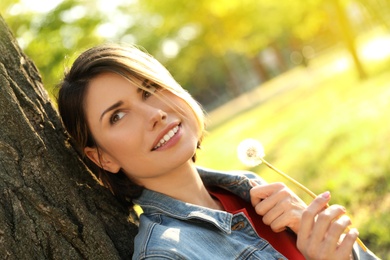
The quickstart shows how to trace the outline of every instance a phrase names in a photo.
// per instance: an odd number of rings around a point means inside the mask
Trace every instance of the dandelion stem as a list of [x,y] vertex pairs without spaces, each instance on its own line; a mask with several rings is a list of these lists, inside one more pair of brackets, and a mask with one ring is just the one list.
[[[317,195],[309,189],[296,180],[285,173],[278,169],[268,162],[263,158],[260,158],[263,163],[280,175],[291,182],[299,188],[305,192],[313,198],[313,199],[317,197]],[[367,250],[367,248],[362,241],[358,238],[357,237],[357,242],[362,249],[366,252]],[[351,229],[347,228],[347,232],[348,231]],[[327,206],[328,207],[329,207],[328,203]]]
[[295,184],[298,187],[304,191],[308,194],[313,198],[316,198],[317,196],[316,194],[296,180],[285,173],[278,169],[268,162],[263,158],[261,158],[262,162],[277,173],[281,175],[283,177]]

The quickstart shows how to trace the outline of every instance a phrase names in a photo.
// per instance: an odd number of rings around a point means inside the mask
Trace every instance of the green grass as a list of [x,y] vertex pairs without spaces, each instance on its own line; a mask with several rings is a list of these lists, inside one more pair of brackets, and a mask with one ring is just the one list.
[[[198,154],[198,165],[224,170],[239,169],[248,169],[257,173],[269,182],[284,180],[262,164],[253,168],[247,168],[238,161],[235,148],[244,138],[255,138],[264,144],[267,160],[317,193],[330,190],[332,194],[332,204],[342,204],[346,206],[355,227],[359,228],[361,239],[376,253],[384,259],[390,254],[390,235],[388,231],[390,224],[390,72],[390,61],[365,62],[371,77],[364,81],[359,81],[351,65],[343,67],[341,71],[337,69],[344,54],[341,50],[336,50],[314,60],[308,70],[299,68],[262,85],[259,89],[242,99],[242,112],[237,104],[220,109],[217,113],[231,116],[228,120],[218,120],[215,114],[210,113],[211,125],[203,143],[203,148]],[[296,188],[291,186],[308,203],[311,199]],[[276,89],[281,90],[268,99],[264,97]]]

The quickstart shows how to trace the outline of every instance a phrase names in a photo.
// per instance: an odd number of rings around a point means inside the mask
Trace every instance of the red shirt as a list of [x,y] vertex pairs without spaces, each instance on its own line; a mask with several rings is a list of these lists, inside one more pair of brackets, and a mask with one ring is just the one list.
[[262,238],[266,240],[279,252],[289,259],[300,260],[300,259],[304,260],[305,259],[296,246],[296,236],[293,232],[285,231],[274,233],[270,227],[264,224],[260,216],[255,212],[254,208],[251,203],[245,201],[239,197],[223,189],[217,188],[213,188],[209,190],[210,194],[217,198],[221,203],[226,211],[230,213],[235,214],[242,212],[246,215],[249,220],[254,227],[258,235]]

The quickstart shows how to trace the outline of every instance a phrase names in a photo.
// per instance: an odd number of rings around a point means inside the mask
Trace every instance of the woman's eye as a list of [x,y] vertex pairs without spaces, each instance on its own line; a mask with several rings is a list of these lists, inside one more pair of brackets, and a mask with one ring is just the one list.
[[111,116],[110,120],[110,124],[112,125],[116,123],[123,118],[126,114],[125,112],[116,112]]
[[150,82],[151,81],[146,80],[143,82],[143,86],[148,90],[143,89],[139,89],[142,91],[142,98],[145,100],[149,98],[151,96],[159,89],[161,88],[158,84]]
[[[144,100],[148,98],[153,94],[148,91],[144,90],[142,92],[142,97]],[[155,91],[156,90],[151,91],[154,93]]]

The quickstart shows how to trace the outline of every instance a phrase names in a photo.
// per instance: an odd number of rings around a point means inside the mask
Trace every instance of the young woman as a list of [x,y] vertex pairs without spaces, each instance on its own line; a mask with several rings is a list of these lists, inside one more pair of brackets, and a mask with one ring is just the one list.
[[78,57],[60,85],[58,100],[59,111],[65,126],[80,150],[86,155],[86,159],[98,166],[97,177],[119,199],[125,202],[139,204],[143,210],[140,220],[139,233],[135,240],[133,259],[328,259],[364,259],[375,258],[370,253],[352,249],[358,234],[354,228],[343,235],[344,231],[350,224],[350,219],[344,215],[345,208],[335,205],[323,210],[330,199],[330,194],[326,192],[319,196],[307,207],[294,193],[281,183],[267,184],[256,175],[246,172],[221,172],[195,167],[196,149],[200,146],[204,129],[204,114],[197,102],[179,85],[159,62],[134,46],[104,45],[89,49]]

